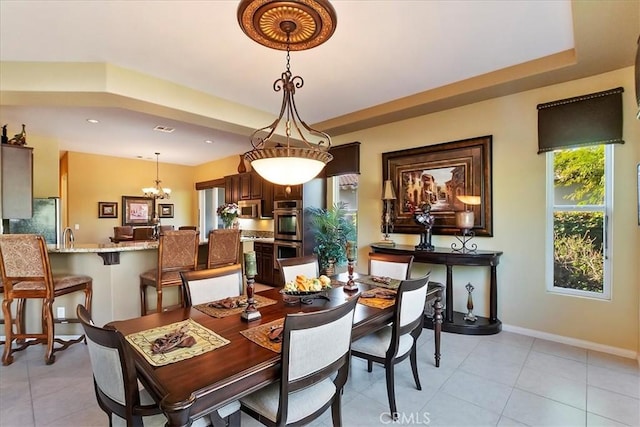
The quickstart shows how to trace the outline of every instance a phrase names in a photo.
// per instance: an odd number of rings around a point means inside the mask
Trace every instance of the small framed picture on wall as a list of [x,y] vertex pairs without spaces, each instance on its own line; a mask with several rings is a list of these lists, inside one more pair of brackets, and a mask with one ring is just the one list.
[[159,204],[159,217],[162,218],[173,218],[174,216],[174,205],[172,204]]
[[99,218],[117,218],[117,202],[98,202]]

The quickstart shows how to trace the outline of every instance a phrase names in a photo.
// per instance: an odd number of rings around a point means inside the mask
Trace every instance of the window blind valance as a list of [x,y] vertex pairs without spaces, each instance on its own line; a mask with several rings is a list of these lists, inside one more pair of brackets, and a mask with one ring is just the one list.
[[565,148],[594,144],[624,143],[622,136],[622,99],[623,87],[605,91],[551,102],[538,105],[538,125],[539,153]]
[[359,150],[360,142],[356,142],[331,147],[329,151],[333,156],[333,160],[328,163],[326,167],[326,177],[329,177],[346,174],[360,174],[359,165]]

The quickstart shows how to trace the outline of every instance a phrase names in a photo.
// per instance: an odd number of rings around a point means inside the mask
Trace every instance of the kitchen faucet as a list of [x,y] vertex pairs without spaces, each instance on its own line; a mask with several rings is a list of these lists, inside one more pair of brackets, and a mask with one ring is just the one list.
[[72,247],[74,243],[74,236],[73,231],[70,227],[66,227],[63,232],[63,241],[64,247]]

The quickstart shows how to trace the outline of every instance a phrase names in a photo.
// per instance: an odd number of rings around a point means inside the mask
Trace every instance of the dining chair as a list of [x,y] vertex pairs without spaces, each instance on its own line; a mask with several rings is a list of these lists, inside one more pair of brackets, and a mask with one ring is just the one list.
[[133,240],[137,241],[144,240],[154,240],[154,231],[153,227],[137,227],[133,229]]
[[319,277],[319,268],[317,254],[308,255],[308,256],[289,258],[278,258],[277,260],[281,273],[283,281],[282,286],[288,282],[295,281],[297,275],[304,275],[310,278],[314,278]]
[[398,417],[397,408],[395,398],[394,375],[394,366],[409,357],[417,390],[421,390],[420,382],[417,367],[417,354],[416,350],[417,340],[423,330],[424,311],[429,275],[420,278],[403,280],[397,291],[393,319],[392,323],[353,342],[352,347],[352,355],[367,360],[367,371],[372,372],[373,362],[383,364],[386,372],[386,383],[390,412],[394,420]]
[[[74,339],[63,340],[54,336],[54,323],[78,323],[77,319],[55,320],[53,314],[53,303],[56,298],[76,292],[83,292],[86,307],[91,311],[92,295],[92,277],[85,275],[63,274],[52,274],[46,243],[43,236],[34,234],[2,234],[0,238],[0,270],[4,292],[3,309],[5,336],[5,345],[2,360],[3,366],[13,363],[13,353],[24,349],[31,345],[38,344],[46,344],[45,357],[46,364],[52,364],[55,360],[54,353],[84,340],[84,336]],[[41,332],[36,333],[27,332],[24,320],[24,309],[27,299],[37,299],[42,301],[41,320]],[[17,300],[16,317],[12,313],[12,303]],[[18,343],[17,347],[12,346],[14,341]],[[55,348],[54,343],[61,344]]]
[[167,231],[172,231],[175,229],[174,225],[160,225],[159,228],[159,232],[162,233],[166,232]]
[[[99,407],[108,415],[110,426],[122,425],[131,426],[164,426],[167,421],[158,404],[159,398],[143,387],[143,382],[138,378],[134,359],[124,337],[119,331],[109,328],[102,328],[95,325],[85,307],[79,304],[76,309],[77,315],[84,329],[93,373],[94,388]],[[228,424],[239,425],[240,415],[240,402],[234,401],[211,413],[193,421],[192,426],[201,427],[208,426],[212,422],[216,427],[220,419],[234,420]]]
[[341,395],[348,376],[352,325],[358,294],[343,304],[323,311],[289,314],[285,318],[282,336],[280,380],[240,399],[242,410],[260,422],[268,426],[304,425],[317,418],[331,405],[333,425],[341,425]]
[[414,255],[387,254],[370,252],[369,255],[369,275],[378,276],[389,277],[393,279],[402,280],[410,278],[412,264],[414,259]]
[[197,230],[197,226],[180,226],[179,225],[178,230]]
[[218,300],[228,297],[240,296],[244,290],[243,273],[241,264],[235,264],[233,265],[210,269],[180,272],[183,288],[183,299],[185,307]]
[[208,235],[208,251],[207,264],[206,268],[210,269],[213,268],[240,263],[240,229],[212,229]]
[[181,286],[182,282],[179,272],[184,271],[195,270],[197,265],[197,257],[199,240],[197,232],[192,230],[177,230],[162,233],[159,237],[157,267],[140,274],[141,314],[146,315],[148,310],[147,305],[147,287],[155,288],[157,297],[156,308],[157,312],[182,306],[182,290],[178,292],[179,304],[175,306],[163,307],[163,288]]

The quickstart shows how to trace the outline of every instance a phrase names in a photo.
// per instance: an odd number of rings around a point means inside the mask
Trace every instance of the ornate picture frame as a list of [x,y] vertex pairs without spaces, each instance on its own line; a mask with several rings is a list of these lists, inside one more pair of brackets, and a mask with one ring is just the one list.
[[[435,218],[432,233],[436,235],[454,235],[460,231],[455,225],[455,212],[467,209],[473,210],[475,214],[475,222],[472,230],[476,236],[492,236],[492,135],[391,152],[382,153],[382,162],[383,180],[391,179],[397,195],[391,209],[394,233],[420,234],[425,228],[414,221],[413,212],[422,203],[428,200],[431,205],[431,213]],[[458,195],[480,196],[481,204],[476,206],[466,205],[457,199]]]
[[155,215],[154,206],[155,208],[155,200],[152,198],[148,198],[132,196],[122,196],[122,225],[143,226],[152,225],[152,221]]
[[159,218],[173,218],[174,216],[174,205],[172,204],[159,204],[158,207],[158,213]]
[[118,202],[98,202],[98,218],[118,218],[117,208],[118,210]]

